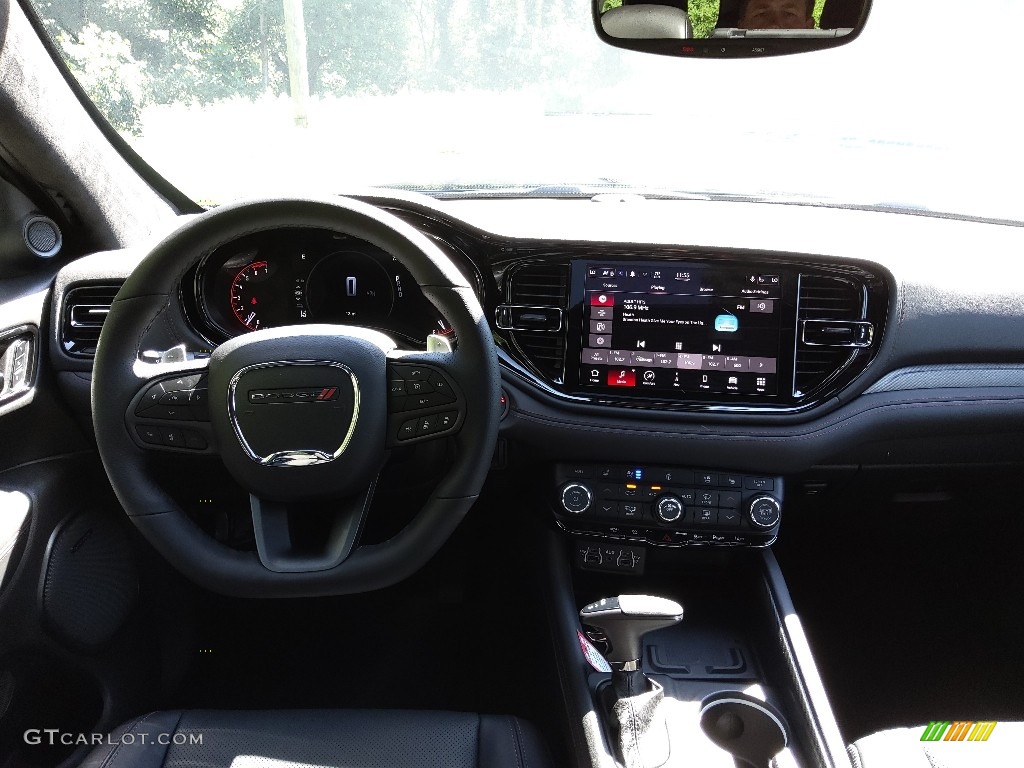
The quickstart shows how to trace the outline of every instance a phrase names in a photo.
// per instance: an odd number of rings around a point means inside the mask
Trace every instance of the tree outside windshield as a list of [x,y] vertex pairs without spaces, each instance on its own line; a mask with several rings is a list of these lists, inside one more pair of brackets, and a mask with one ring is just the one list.
[[589,65],[585,56],[573,61],[572,41],[562,33],[572,2],[557,0],[540,4],[523,0],[271,0],[42,0],[37,8],[66,62],[116,129],[137,135],[143,131],[143,111],[150,105],[210,104],[232,99],[249,101],[303,93],[312,98],[391,95],[403,90],[439,91],[508,88],[567,79],[567,64]]
[[[497,185],[542,190],[605,187],[714,193],[874,206],[1024,220],[1024,206],[1014,185],[1024,166],[1019,144],[1019,116],[1007,77],[1019,68],[1013,48],[988,35],[961,35],[963,4],[958,0],[875,2],[865,32],[851,45],[814,54],[748,61],[693,61],[623,51],[600,43],[593,29],[589,0],[33,0],[65,61],[103,113],[144,159],[192,198],[209,205],[264,194],[343,193],[367,186],[477,189],[482,197]],[[1024,2],[991,0],[986,13],[1004,29],[1024,28]],[[710,19],[717,0],[694,0],[695,17]]]

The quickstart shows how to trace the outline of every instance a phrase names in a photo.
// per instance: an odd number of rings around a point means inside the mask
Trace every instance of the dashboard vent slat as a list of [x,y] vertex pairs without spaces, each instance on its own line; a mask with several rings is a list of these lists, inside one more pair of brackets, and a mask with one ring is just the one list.
[[[508,280],[508,301],[512,305],[559,308],[564,311],[568,308],[569,268],[566,264],[529,264],[520,267],[512,272]],[[524,361],[550,383],[562,383],[564,375],[566,341],[564,334],[519,330],[510,334]]]
[[61,320],[60,342],[62,348],[69,356],[83,358],[93,358],[96,346],[104,322],[120,286],[116,284],[101,284],[75,287],[68,291],[64,298]]
[[[862,319],[864,314],[864,290],[852,281],[843,278],[803,274],[800,279],[798,326],[805,320],[830,320],[857,321]],[[798,342],[797,346],[794,375],[794,396],[800,396],[812,392],[840,373],[855,357],[856,352],[849,349],[808,346]]]

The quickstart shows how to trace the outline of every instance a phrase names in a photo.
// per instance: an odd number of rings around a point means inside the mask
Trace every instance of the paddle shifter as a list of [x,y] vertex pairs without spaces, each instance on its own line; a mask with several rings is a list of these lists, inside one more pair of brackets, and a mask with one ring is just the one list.
[[683,608],[678,603],[664,598],[644,595],[619,595],[589,604],[580,611],[580,622],[602,631],[610,647],[605,656],[613,670],[611,685],[606,691],[606,705],[622,762],[628,768],[656,768],[669,760],[670,743],[667,725],[658,707],[665,695],[662,686],[646,677],[641,670],[643,638],[648,632],[674,625],[683,618]]

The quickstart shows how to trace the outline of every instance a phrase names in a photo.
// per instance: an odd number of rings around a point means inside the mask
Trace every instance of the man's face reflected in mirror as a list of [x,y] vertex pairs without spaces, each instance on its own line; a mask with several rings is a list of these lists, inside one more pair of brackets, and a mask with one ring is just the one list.
[[739,22],[739,27],[745,29],[814,29],[814,23],[812,15],[813,0],[746,0]]

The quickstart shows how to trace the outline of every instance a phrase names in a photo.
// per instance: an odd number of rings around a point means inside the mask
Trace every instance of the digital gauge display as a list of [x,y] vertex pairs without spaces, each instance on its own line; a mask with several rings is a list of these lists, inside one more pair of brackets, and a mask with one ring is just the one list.
[[369,327],[422,344],[430,333],[447,333],[450,327],[423,295],[406,268],[383,250],[355,238],[318,230],[279,230],[247,236],[220,248],[205,261],[196,273],[197,303],[212,339],[219,336],[226,338],[250,331],[306,323],[342,324]]

